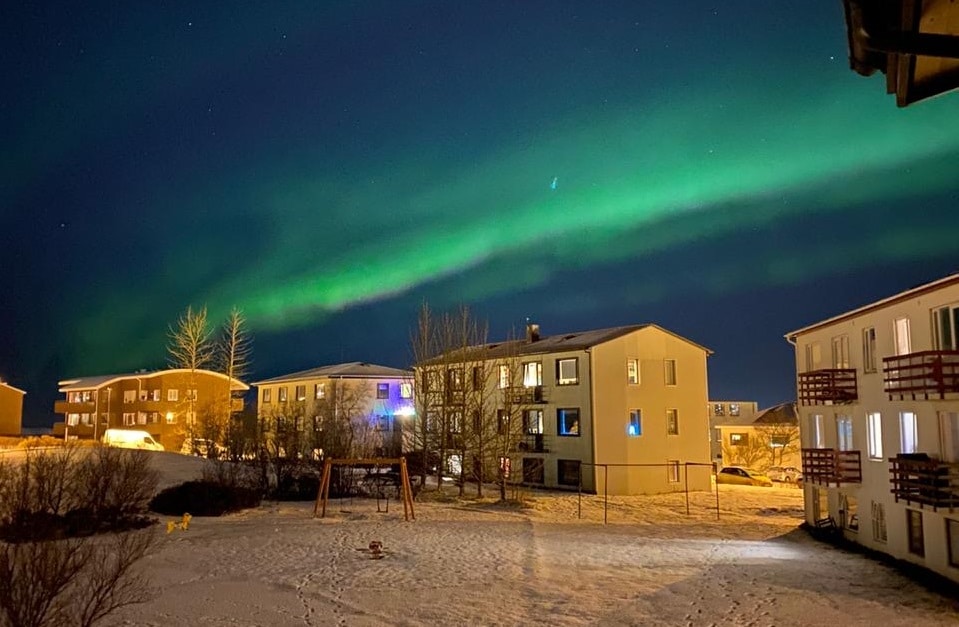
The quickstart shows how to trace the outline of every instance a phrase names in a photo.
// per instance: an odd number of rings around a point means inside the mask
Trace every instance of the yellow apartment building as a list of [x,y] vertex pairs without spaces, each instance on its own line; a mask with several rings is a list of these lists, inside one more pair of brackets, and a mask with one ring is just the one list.
[[0,435],[11,436],[20,436],[22,428],[22,413],[23,399],[25,392],[6,383],[0,381]]

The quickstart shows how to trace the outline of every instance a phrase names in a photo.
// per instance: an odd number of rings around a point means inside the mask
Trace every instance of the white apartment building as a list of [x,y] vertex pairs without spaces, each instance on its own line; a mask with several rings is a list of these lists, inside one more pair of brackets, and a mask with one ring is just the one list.
[[831,518],[849,539],[867,547],[925,567],[959,582],[959,350],[959,274],[954,274],[787,334],[786,339],[795,346],[798,397],[801,427],[806,519],[811,525]]

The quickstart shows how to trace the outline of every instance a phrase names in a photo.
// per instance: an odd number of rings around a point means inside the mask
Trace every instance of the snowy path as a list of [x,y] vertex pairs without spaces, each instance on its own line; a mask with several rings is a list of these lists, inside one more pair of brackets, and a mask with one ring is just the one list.
[[[798,529],[798,491],[735,491],[727,493],[721,521],[704,509],[688,518],[678,513],[676,496],[618,499],[609,526],[596,523],[598,502],[594,496],[583,513],[588,522],[575,519],[575,496],[538,496],[532,509],[521,512],[419,503],[416,522],[403,523],[401,508],[391,507],[390,514],[377,514],[373,503],[358,501],[346,512],[336,505],[327,520],[312,520],[310,504],[281,504],[221,519],[194,519],[190,530],[163,537],[160,550],[145,562],[158,594],[150,603],[123,609],[114,623],[132,625],[460,625],[471,624],[788,626],[814,624],[871,625],[955,625],[959,620],[955,604],[912,583],[876,562],[814,542]],[[366,549],[372,539],[383,541],[385,557],[374,560]]]

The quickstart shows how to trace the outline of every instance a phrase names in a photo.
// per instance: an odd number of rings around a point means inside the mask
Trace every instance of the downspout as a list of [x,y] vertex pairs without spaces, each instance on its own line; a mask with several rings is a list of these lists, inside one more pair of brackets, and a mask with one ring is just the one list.
[[[593,355],[590,347],[586,347],[585,350],[589,358],[590,379],[589,394],[590,430],[590,439],[589,446],[591,467],[593,470],[593,493],[598,494],[598,487],[596,469],[595,429],[596,425],[596,417],[594,413],[595,380],[594,371]],[[603,471],[608,475],[608,467]],[[582,464],[579,471],[582,477]]]

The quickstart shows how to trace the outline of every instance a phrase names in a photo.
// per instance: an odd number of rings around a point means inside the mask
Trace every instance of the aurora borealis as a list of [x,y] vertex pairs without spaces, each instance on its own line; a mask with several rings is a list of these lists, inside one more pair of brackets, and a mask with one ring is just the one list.
[[152,8],[93,2],[71,9],[20,6],[4,19],[0,218],[0,262],[6,282],[1,310],[0,376],[26,388],[34,415],[49,411],[58,378],[162,365],[166,327],[187,304],[207,304],[216,317],[236,304],[246,312],[256,337],[255,366],[260,377],[347,359],[407,366],[409,328],[422,298],[441,308],[467,302],[499,336],[531,315],[550,333],[653,320],[717,351],[710,363],[711,396],[776,402],[792,395],[791,356],[783,332],[958,269],[959,245],[952,231],[959,179],[959,96],[949,95],[900,111],[885,93],[882,76],[864,80],[848,70],[841,2],[726,3],[504,2],[403,2],[246,3],[228,10],[179,2]]

